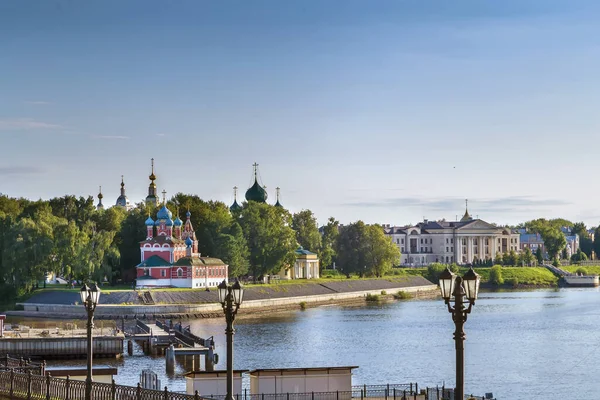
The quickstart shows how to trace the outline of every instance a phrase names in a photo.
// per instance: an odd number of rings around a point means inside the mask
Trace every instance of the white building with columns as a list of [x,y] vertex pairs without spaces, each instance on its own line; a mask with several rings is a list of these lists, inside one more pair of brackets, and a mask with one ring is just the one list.
[[473,219],[466,210],[464,216],[460,221],[450,222],[445,220],[433,221],[426,220],[413,226],[400,227],[385,225],[384,230],[401,251],[401,265],[414,266],[420,266],[432,263],[446,263],[469,264],[475,261],[495,260],[499,254],[503,254],[511,251],[520,252],[520,234],[509,229],[496,226],[479,219]]

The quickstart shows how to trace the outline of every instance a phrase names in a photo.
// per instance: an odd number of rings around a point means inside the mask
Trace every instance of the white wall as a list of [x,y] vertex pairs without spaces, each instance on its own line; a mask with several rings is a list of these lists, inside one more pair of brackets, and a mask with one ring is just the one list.
[[283,375],[279,372],[261,372],[258,376],[251,374],[251,394],[263,394],[298,393],[321,392],[352,391],[352,377],[351,370],[316,370],[314,371],[308,370],[306,371],[284,371]]
[[[193,376],[186,376],[186,394],[193,395],[197,390],[200,396],[208,396],[213,395],[215,396],[227,394],[227,389],[226,372],[217,372],[214,374],[200,374]],[[233,390],[234,395],[242,393],[242,382],[241,373],[234,373]]]

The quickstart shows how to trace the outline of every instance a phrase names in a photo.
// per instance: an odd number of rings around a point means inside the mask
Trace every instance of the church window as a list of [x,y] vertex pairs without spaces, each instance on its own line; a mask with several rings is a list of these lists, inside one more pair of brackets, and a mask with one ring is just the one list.
[[150,275],[149,273],[149,269],[147,268],[144,269],[144,274],[145,276],[149,276]]
[[183,277],[183,271],[180,267],[177,271],[177,277],[179,278]]
[[162,269],[164,270],[161,270],[161,277],[166,277],[166,270]]

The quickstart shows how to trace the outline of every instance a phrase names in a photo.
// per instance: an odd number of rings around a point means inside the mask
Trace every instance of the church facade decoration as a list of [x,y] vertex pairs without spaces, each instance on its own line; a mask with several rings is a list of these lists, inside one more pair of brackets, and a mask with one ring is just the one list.
[[215,287],[221,282],[228,279],[228,265],[218,258],[202,257],[198,250],[198,242],[191,221],[191,213],[187,211],[185,224],[177,215],[174,221],[172,213],[167,207],[165,202],[156,215],[156,221],[149,216],[146,222],[147,238],[140,243],[140,252],[141,262],[136,267],[136,288],[149,287],[208,288]]

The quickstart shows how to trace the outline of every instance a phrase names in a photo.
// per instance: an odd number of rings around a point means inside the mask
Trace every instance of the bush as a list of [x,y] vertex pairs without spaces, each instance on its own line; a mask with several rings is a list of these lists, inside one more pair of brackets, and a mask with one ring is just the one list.
[[412,294],[408,292],[402,291],[398,291],[394,296],[394,298],[399,300],[404,299],[410,299],[412,298]]
[[299,303],[300,308],[301,310],[305,310],[306,308],[306,302],[303,301]]
[[502,267],[499,265],[495,265],[490,269],[489,282],[492,284],[499,285],[503,285],[504,281],[502,274]]
[[379,300],[379,295],[373,294],[367,294],[366,297],[366,301],[369,302],[378,302]]
[[519,285],[519,281],[517,277],[506,280],[506,284],[507,283],[513,286],[513,287],[517,287]]
[[576,270],[576,274],[588,275],[588,270],[586,268],[580,267]]
[[386,296],[384,295],[388,295],[387,294],[386,290],[382,290],[381,293],[381,295]]

